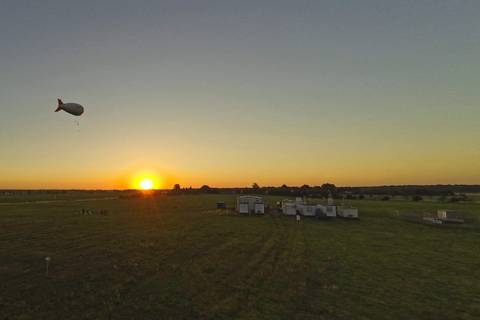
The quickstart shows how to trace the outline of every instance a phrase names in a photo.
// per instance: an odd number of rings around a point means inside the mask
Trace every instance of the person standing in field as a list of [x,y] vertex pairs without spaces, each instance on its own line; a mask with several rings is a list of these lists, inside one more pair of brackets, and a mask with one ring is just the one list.
[[297,223],[300,223],[301,221],[301,216],[299,211],[297,209],[296,211],[296,219]]

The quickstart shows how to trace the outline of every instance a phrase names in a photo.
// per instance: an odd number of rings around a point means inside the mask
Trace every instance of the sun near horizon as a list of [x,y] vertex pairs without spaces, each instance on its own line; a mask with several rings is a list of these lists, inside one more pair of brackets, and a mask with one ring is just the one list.
[[164,180],[157,172],[150,170],[142,170],[144,171],[139,171],[132,175],[130,179],[130,188],[140,190],[147,191],[157,189],[164,187]]
[[153,183],[151,179],[149,178],[145,178],[140,181],[139,186],[141,190],[151,190],[153,186]]

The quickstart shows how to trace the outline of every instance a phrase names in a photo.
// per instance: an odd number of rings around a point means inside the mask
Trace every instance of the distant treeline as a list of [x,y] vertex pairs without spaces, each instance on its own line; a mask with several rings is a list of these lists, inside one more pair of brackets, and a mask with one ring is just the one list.
[[[462,195],[460,200],[465,199],[465,194],[470,193],[480,193],[480,185],[411,185],[389,186],[357,187],[338,187],[330,183],[326,183],[319,186],[312,186],[306,185],[300,186],[291,186],[283,185],[279,187],[269,186],[262,187],[255,183],[249,188],[213,188],[205,185],[200,188],[183,188],[177,184],[173,189],[162,192],[173,195],[207,193],[216,194],[254,194],[267,195],[290,196],[303,196],[325,198],[330,196],[334,198],[354,198],[361,199],[368,197],[381,195],[381,196],[392,197],[399,196],[410,197],[415,200],[420,200],[424,196],[451,197]],[[384,201],[388,199],[383,197]]]
[[395,196],[398,195],[417,195],[432,196],[453,195],[461,193],[480,193],[480,185],[401,185],[399,186],[384,186],[362,187],[343,187],[337,188],[342,192],[350,192],[356,194],[383,194]]
[[[251,187],[241,188],[216,188],[205,185],[199,188],[181,187],[178,183],[171,190],[152,190],[151,193],[156,194],[181,195],[184,194],[252,194],[267,195],[290,196],[303,196],[325,198],[330,196],[334,198],[351,198],[362,199],[366,197],[379,196],[392,197],[400,196],[411,197],[417,197],[418,200],[425,196],[452,197],[460,195],[465,199],[465,194],[472,193],[480,193],[480,185],[410,185],[388,186],[348,187],[338,187],[331,183],[327,183],[317,186],[311,186],[307,185],[299,186],[291,186],[283,185],[278,187],[270,186],[260,186],[254,182]],[[137,190],[4,190],[0,190],[0,194],[21,194],[25,195],[34,194],[54,194],[79,193],[119,193],[121,198],[125,198],[141,196],[143,193]]]

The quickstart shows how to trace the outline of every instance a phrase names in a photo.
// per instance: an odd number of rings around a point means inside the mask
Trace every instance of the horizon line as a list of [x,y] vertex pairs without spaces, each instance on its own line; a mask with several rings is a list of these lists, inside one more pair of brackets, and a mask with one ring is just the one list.
[[[115,188],[111,189],[107,188],[60,188],[0,188],[0,191],[142,191],[141,189],[131,188]],[[338,186],[334,185],[338,188],[365,188],[388,187],[428,187],[453,186],[480,187],[480,183],[478,184],[395,184],[373,185],[351,186],[344,186],[346,185]],[[212,189],[254,189],[250,186],[222,187],[218,187],[206,185]],[[156,189],[149,189],[152,191],[169,191],[174,189],[172,188],[160,188]],[[181,187],[181,189],[201,189],[202,186],[198,187],[193,187],[189,186],[187,187]],[[280,188],[283,186],[261,186],[258,188]],[[287,187],[292,188],[300,188],[304,185],[286,185]],[[310,188],[321,187],[321,185],[308,185]]]

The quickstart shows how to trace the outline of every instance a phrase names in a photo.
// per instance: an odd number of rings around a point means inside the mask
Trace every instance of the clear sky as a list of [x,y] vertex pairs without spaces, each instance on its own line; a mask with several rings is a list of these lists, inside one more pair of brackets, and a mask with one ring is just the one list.
[[[0,188],[130,188],[133,177],[146,169],[160,180],[160,187],[170,187],[174,182],[184,185],[245,186],[257,181],[261,185],[291,185],[331,183],[342,185],[480,183],[480,1],[438,0],[370,1],[273,0],[109,1],[40,1],[2,0],[0,6]],[[64,112],[54,113],[57,97],[84,105],[86,110],[77,127],[74,117]]]

